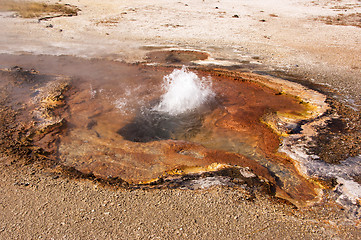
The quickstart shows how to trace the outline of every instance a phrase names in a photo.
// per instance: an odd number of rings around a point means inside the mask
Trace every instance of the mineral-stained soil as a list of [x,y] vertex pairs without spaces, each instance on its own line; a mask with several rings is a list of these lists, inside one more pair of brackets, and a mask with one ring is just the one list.
[[64,100],[61,93],[68,87],[67,79],[61,78],[58,79],[43,75],[39,76],[35,70],[24,70],[18,67],[14,67],[13,69],[0,71],[1,81],[1,93],[2,97],[1,110],[1,147],[4,153],[12,154],[28,162],[34,160],[36,154],[40,154],[43,152],[54,153],[56,147],[57,135],[64,122],[58,112],[64,105]]
[[[4,152],[10,150],[26,158],[35,157],[65,166],[66,169],[72,168],[85,176],[92,176],[106,180],[116,179],[131,184],[153,181],[164,181],[168,176],[205,171],[219,171],[232,166],[247,167],[268,184],[269,192],[299,205],[314,200],[317,195],[316,186],[301,177],[288,158],[276,153],[280,142],[278,135],[262,121],[264,114],[281,114],[298,119],[307,115],[307,107],[298,99],[261,85],[252,82],[252,75],[236,76],[223,76],[221,72],[198,71],[199,76],[211,77],[216,98],[216,108],[201,117],[200,126],[190,135],[180,135],[176,132],[167,139],[146,142],[128,141],[119,134],[119,129],[132,122],[138,111],[160,98],[161,91],[148,91],[161,85],[162,76],[170,72],[171,68],[157,68],[123,64],[104,60],[94,62],[67,57],[58,58],[47,56],[36,57],[30,56],[20,56],[17,61],[27,65],[27,59],[37,62],[44,62],[39,67],[48,73],[53,72],[59,75],[44,75],[34,70],[24,70],[19,67],[2,71],[3,95],[9,99],[2,104],[3,130],[12,141],[4,142],[2,147]],[[10,125],[5,122],[11,112],[14,117]],[[72,79],[61,74],[71,73]],[[57,61],[56,69],[52,66]],[[26,155],[20,151],[28,151]]]
[[[31,56],[10,56],[4,55],[8,61],[22,62],[26,66],[30,63],[49,74],[45,75],[34,69],[25,70],[20,67],[15,67],[1,71],[2,97],[2,152],[9,156],[16,156],[25,163],[37,161],[52,168],[56,172],[75,177],[97,179],[102,182],[123,187],[135,187],[138,183],[147,184],[142,186],[147,188],[151,185],[161,187],[182,187],[182,180],[205,178],[200,172],[212,172],[208,177],[225,177],[229,180],[239,179],[237,184],[245,184],[244,177],[231,173],[247,168],[257,176],[255,181],[246,181],[250,187],[259,188],[268,193],[287,200],[298,206],[317,199],[317,186],[302,177],[287,157],[277,153],[280,142],[279,134],[291,134],[296,130],[294,124],[282,126],[279,116],[299,121],[308,117],[309,106],[299,99],[256,82],[268,82],[267,78],[255,74],[207,69],[195,70],[200,77],[212,78],[213,90],[217,96],[211,108],[205,113],[200,115],[196,128],[189,126],[188,133],[184,135],[184,129],[169,133],[169,137],[144,141],[129,140],[120,129],[133,124],[139,112],[157,102],[162,92],[148,90],[159,88],[162,77],[173,69],[168,67],[149,67],[123,64],[105,60],[89,61],[71,57]],[[358,140],[358,120],[353,118],[349,124],[345,123],[345,117],[358,116],[355,112],[334,102],[334,106],[325,114],[332,115],[339,112],[340,118],[334,117],[322,130],[311,150],[327,161],[336,162],[359,153]],[[344,137],[354,137],[353,141],[343,141]],[[134,127],[142,129],[146,127],[138,124]],[[334,141],[328,139],[339,139],[339,145]],[[39,66],[33,62],[43,62]],[[354,151],[345,151],[346,147]]]

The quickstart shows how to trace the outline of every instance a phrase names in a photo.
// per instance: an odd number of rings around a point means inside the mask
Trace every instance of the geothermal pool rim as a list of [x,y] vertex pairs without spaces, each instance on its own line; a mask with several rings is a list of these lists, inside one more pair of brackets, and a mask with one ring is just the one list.
[[[312,119],[316,119],[320,121],[326,121],[329,116],[325,115],[325,119],[318,118],[329,110],[329,105],[325,102],[326,96],[295,83],[287,82],[286,86],[283,79],[262,76],[249,72],[240,72],[218,69],[200,69],[196,70],[207,74],[212,73],[212,76],[225,76],[241,82],[255,82],[266,89],[272,89],[281,96],[296,96],[300,104],[306,106],[308,110],[305,114],[310,120],[305,123],[313,123]],[[70,93],[80,93],[68,78],[61,77],[68,74],[61,74],[55,77],[59,84],[53,88],[52,94],[48,95],[47,101],[39,101],[41,107],[37,106],[37,112],[45,116],[55,117],[45,125],[46,131],[40,131],[38,134],[45,136],[47,131],[51,131],[56,130],[55,134],[67,125],[62,118],[56,118],[56,116],[51,116],[53,111],[61,111],[60,109],[65,107],[65,114],[68,110],[67,103]],[[269,114],[261,120],[276,132],[280,138],[286,139],[293,134],[290,131],[294,123],[300,121],[292,119],[297,115]],[[142,184],[158,184],[163,181],[168,177],[187,176],[201,172],[212,172],[212,168],[202,167],[195,167],[191,168],[184,167],[169,169],[164,175],[149,181]],[[23,146],[22,151],[30,151],[30,155],[35,155],[39,158],[43,158],[48,166],[56,162],[54,156],[39,148],[31,147],[31,142],[28,142],[29,145]],[[81,173],[73,167],[69,166],[62,166],[58,165],[54,170],[57,171],[84,177],[94,179],[99,177],[90,172]],[[104,180],[98,180],[124,186],[135,186],[127,183],[117,176],[108,175]],[[20,76],[24,75],[24,80],[17,82],[18,86],[24,86],[31,83],[26,82],[26,77],[29,72],[17,69],[14,73]],[[183,142],[181,147],[178,151],[184,155],[196,153],[188,150],[193,148]],[[302,202],[294,201],[279,189],[278,191],[278,197],[288,199],[295,204],[300,206]],[[35,72],[30,73],[30,76],[42,78],[54,78],[54,75],[40,75]],[[146,69],[170,69],[161,66],[155,67],[140,66],[143,70]],[[306,203],[317,201],[320,196],[321,192],[318,192],[312,201],[307,200]],[[293,162],[298,168],[302,170],[302,166],[297,162]],[[13,74],[10,69],[7,73],[2,70],[2,74]],[[235,165],[231,165],[222,167],[231,169]],[[36,90],[43,89],[44,90],[46,86],[42,86]],[[221,169],[214,168],[213,173]],[[270,182],[270,185],[274,184],[277,188],[277,184]],[[95,127],[90,124],[89,128]],[[47,87],[51,89],[52,85]],[[52,159],[55,161],[48,160]]]

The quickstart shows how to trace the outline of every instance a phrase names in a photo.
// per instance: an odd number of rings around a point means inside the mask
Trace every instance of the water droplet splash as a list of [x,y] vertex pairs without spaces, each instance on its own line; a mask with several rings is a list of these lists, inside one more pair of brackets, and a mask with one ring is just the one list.
[[210,78],[204,78],[200,79],[195,73],[191,72],[185,67],[175,70],[170,74],[163,77],[163,88],[166,92],[160,97],[160,101],[151,107],[143,106],[133,120],[117,132],[128,140],[136,142],[145,142],[169,139],[184,139],[194,135],[198,132],[202,125],[202,117],[206,114],[215,106],[214,101],[215,94],[211,88],[211,82]]
[[183,65],[183,68],[179,70],[177,69],[168,75],[163,78],[163,87],[167,92],[163,95],[162,95],[160,103],[153,108],[155,111],[167,113],[174,116],[185,113],[198,108],[215,97],[215,95],[211,88],[212,84],[210,78],[204,78],[200,79],[195,73],[191,72],[185,67]]

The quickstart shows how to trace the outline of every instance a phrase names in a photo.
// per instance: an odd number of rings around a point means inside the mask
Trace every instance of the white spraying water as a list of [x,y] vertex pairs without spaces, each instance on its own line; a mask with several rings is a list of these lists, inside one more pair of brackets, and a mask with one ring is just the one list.
[[171,115],[178,115],[197,108],[215,96],[215,95],[211,89],[211,80],[204,78],[200,79],[195,73],[191,72],[184,66],[181,70],[175,70],[170,74],[163,78],[163,87],[167,92],[163,95],[162,95],[160,103],[152,109],[161,112],[165,112]]

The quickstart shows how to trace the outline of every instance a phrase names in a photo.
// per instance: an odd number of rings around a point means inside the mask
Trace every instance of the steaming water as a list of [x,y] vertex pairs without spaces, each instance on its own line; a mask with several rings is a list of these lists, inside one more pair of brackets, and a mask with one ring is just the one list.
[[[180,70],[176,69],[170,74],[163,77],[163,88],[166,92],[160,97],[160,102],[150,107],[142,107],[132,121],[117,132],[128,140],[138,142],[146,142],[167,139],[183,139],[193,135],[200,130],[203,115],[210,109],[212,101],[215,95],[211,88],[211,80],[204,78],[200,79],[195,73],[191,72],[185,66]],[[126,106],[124,99],[116,104],[117,108],[121,110]]]
[[181,70],[176,69],[172,73],[168,75],[163,78],[163,87],[167,92],[161,97],[161,101],[158,105],[154,107],[154,110],[167,113],[174,116],[184,113],[191,110],[196,109],[214,97],[215,95],[211,89],[211,80],[204,78],[200,79],[195,73],[191,72],[184,66]]
[[[119,174],[126,179],[149,179],[180,164],[181,159],[184,166],[204,165],[201,152],[195,149],[180,151],[177,156],[163,155],[163,146],[169,146],[165,142],[145,144],[133,143],[129,141],[146,142],[167,139],[185,139],[212,149],[218,149],[242,155],[259,162],[277,177],[283,189],[291,190],[298,186],[287,166],[280,166],[257,154],[255,146],[257,140],[248,137],[249,132],[235,132],[230,128],[222,129],[222,125],[214,126],[214,122],[204,112],[194,111],[209,103],[215,96],[214,91],[221,99],[220,104],[226,108],[231,109],[230,113],[238,111],[238,115],[230,114],[241,126],[251,122],[257,122],[252,114],[261,109],[277,109],[285,104],[285,96],[272,94],[259,90],[246,82],[228,81],[223,78],[221,82],[214,76],[213,87],[209,79],[199,77],[185,68],[176,70],[163,78],[164,72],[139,70],[135,67],[107,61],[86,61],[68,57],[30,56],[32,55],[18,56],[0,55],[0,64],[9,67],[21,64],[29,69],[34,66],[42,73],[73,76],[80,81],[73,81],[74,87],[80,91],[72,95],[67,99],[70,113],[69,122],[69,135],[64,136],[60,141],[59,150],[60,159],[71,166],[76,166],[85,171],[97,171],[104,176]],[[304,160],[307,175],[317,178],[335,178],[339,184],[335,190],[340,196],[337,200],[342,203],[349,202],[357,205],[361,195],[361,188],[352,178],[361,171],[361,157],[359,156],[336,165],[327,164],[320,161]],[[29,102],[23,88],[19,88],[14,98]],[[211,115],[216,121],[224,114],[220,111]],[[160,88],[162,77],[164,94]],[[291,149],[298,150],[297,146],[293,144]],[[228,159],[217,159],[227,163]],[[231,125],[232,121],[224,122]],[[35,91],[32,97],[39,93]],[[257,135],[257,130],[251,135]],[[171,143],[177,145],[177,141]]]

